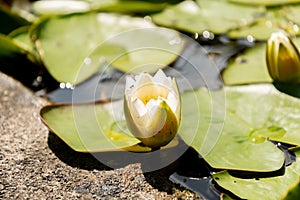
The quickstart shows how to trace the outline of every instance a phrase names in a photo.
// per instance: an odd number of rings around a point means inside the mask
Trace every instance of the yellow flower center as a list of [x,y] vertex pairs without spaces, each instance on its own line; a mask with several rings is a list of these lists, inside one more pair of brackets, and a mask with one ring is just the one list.
[[167,99],[169,92],[168,88],[165,87],[161,85],[155,84],[156,85],[151,84],[147,84],[137,88],[137,89],[133,96],[133,98],[139,98],[145,105],[152,99],[153,99],[157,100],[159,96],[164,98]]

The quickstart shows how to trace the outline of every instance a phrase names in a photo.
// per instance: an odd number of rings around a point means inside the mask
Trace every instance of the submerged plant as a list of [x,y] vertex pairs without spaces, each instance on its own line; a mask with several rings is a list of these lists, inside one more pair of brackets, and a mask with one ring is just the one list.
[[147,73],[142,73],[132,78],[127,76],[124,100],[124,111],[128,127],[132,134],[141,140],[144,145],[153,148],[153,149],[158,148],[167,144],[175,137],[179,127],[181,115],[181,103],[180,96],[175,78],[167,77],[162,70],[159,70],[153,77]]
[[277,32],[272,34],[268,41],[267,40],[266,57],[267,65],[269,73],[273,80],[277,82],[300,82],[300,56],[299,52],[297,48],[294,44],[291,39],[281,32]]

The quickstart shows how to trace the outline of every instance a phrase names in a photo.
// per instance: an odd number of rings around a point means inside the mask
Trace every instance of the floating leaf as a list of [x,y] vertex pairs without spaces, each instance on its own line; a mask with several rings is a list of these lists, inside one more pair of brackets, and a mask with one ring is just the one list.
[[287,19],[283,13],[283,9],[279,8],[274,8],[272,9],[268,9],[268,11],[265,16],[261,18],[255,23],[240,29],[236,29],[229,32],[228,35],[229,37],[234,39],[238,38],[242,38],[253,37],[253,39],[258,40],[267,40],[273,32],[281,31],[285,31],[289,34],[294,35],[299,34],[299,28],[289,20]]
[[[111,103],[106,104],[96,104],[69,106],[46,106],[41,111],[41,117],[50,129],[72,148],[77,151],[83,152],[90,151],[88,152],[103,151],[110,151],[135,145],[139,143],[140,141],[134,137],[124,132],[120,132],[120,129],[114,121],[115,120],[111,114]],[[113,104],[117,104],[121,102],[116,102]]]
[[[123,118],[123,101],[116,101],[109,103],[98,103],[71,105],[51,105],[42,108],[40,112],[43,121],[49,128],[52,131],[74,150],[81,152],[96,152],[119,151],[124,150],[138,152],[147,152],[151,151],[151,148],[139,145],[140,141],[131,134],[127,128],[125,120]],[[162,148],[163,149],[172,148],[178,144],[178,139],[176,138],[167,145]]]
[[300,145],[300,138],[299,134],[300,128],[299,120],[300,116],[300,100],[281,93],[276,90],[273,85],[266,84],[264,85],[258,85],[227,87],[223,90],[210,92],[205,89],[201,89],[195,92],[185,93],[182,98],[182,103],[183,107],[181,128],[179,132],[183,139],[195,149],[213,168],[257,171],[272,171],[280,169],[284,162],[284,157],[283,152],[276,147],[270,140],[298,145]]
[[[124,70],[131,70],[127,68],[132,65],[149,65],[149,59],[161,67],[166,66],[176,59],[183,47],[183,42],[174,44],[170,42],[179,37],[175,31],[161,28],[151,29],[156,27],[152,23],[148,22],[141,18],[135,18],[113,14],[103,13],[89,13],[85,14],[74,14],[72,15],[48,18],[39,22],[32,31],[32,36],[35,40],[36,45],[47,68],[51,75],[58,81],[63,82],[79,83],[85,80],[98,71],[102,62],[114,60],[118,56],[123,56],[114,62],[115,66],[119,69]],[[89,57],[93,50],[92,58],[97,58],[95,63]],[[157,63],[152,59],[158,57]],[[140,35],[145,33],[147,37]],[[141,58],[145,59],[144,62]]]
[[[228,66],[223,70],[222,75],[225,84],[228,85],[249,84],[254,83],[264,83],[273,82],[269,75],[266,63],[266,44],[258,44],[248,49],[233,59],[229,61]],[[292,40],[299,50],[300,44],[300,37]]]
[[[138,29],[120,34],[104,42],[95,49],[87,58],[89,62],[82,65],[80,73],[87,68],[96,68],[99,64],[99,55],[107,55],[104,60],[107,62],[113,67],[123,72],[128,72],[136,74],[143,72],[154,73],[159,69],[165,67],[176,59],[182,50],[184,45],[184,39],[180,37],[179,33],[170,29],[160,28],[147,28],[143,29]],[[96,66],[91,67],[94,63]]]
[[268,70],[266,64],[265,58],[266,44],[259,44],[255,46],[248,49],[233,59],[229,61],[227,68],[226,67],[222,73],[223,80],[226,85],[245,84],[251,83],[272,82],[272,80],[269,75]]
[[158,14],[152,16],[154,22],[164,26],[175,28],[193,33],[197,32],[201,33],[204,31],[210,31],[217,34],[221,34],[233,29],[239,28],[250,24],[256,21],[257,17],[265,12],[265,9],[262,7],[254,7],[241,5],[230,3],[226,1],[209,0],[199,0],[197,5],[194,1],[185,1],[175,6],[167,8],[162,12]]
[[241,3],[249,5],[256,5],[273,6],[284,5],[292,3],[300,3],[300,0],[229,0],[230,2]]
[[[248,6],[233,4],[227,1],[213,0],[197,0],[197,2],[202,11],[202,15],[206,18],[208,24],[214,28],[207,28],[215,33],[224,33],[229,30],[238,28],[243,27],[252,23],[256,21],[258,17],[262,15],[265,11],[264,7],[253,6]],[[223,9],[216,9],[221,7]]]
[[263,199],[267,200],[282,199],[299,199],[299,187],[298,187],[300,180],[300,151],[297,149],[295,153],[297,157],[296,161],[286,168],[285,172],[283,176],[278,176],[266,178],[258,178],[246,179],[238,178],[233,176],[227,171],[220,172],[213,175],[213,177],[217,184],[241,198],[244,199]]
[[[291,5],[289,6],[285,6],[282,12],[283,12],[283,13],[287,18],[288,19],[297,24],[298,25],[300,25],[300,5]],[[299,27],[297,26],[294,27],[299,31]]]

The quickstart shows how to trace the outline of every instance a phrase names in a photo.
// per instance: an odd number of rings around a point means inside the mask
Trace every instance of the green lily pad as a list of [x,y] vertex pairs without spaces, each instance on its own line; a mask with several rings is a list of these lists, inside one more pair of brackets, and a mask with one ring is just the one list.
[[103,55],[107,54],[106,58],[106,62],[110,63],[111,67],[115,68],[123,72],[128,72],[136,74],[143,72],[153,73],[171,63],[177,58],[184,45],[184,39],[179,36],[177,32],[170,29],[160,28],[147,28],[145,29],[139,29],[121,34],[115,37],[111,40],[107,40],[96,48],[88,58],[90,58],[90,62],[88,64],[84,63],[81,69],[84,70],[92,65],[99,63],[99,55]]
[[299,121],[300,115],[300,100],[289,96],[279,92],[270,84],[263,85],[258,85],[227,87],[222,90],[210,92],[205,89],[201,89],[197,91],[185,93],[182,98],[183,107],[181,128],[179,132],[185,142],[190,145],[214,168],[256,171],[274,171],[280,169],[284,162],[284,153],[268,140],[274,140],[291,144],[300,145],[299,135],[300,127]]
[[274,8],[272,9],[268,9],[268,11],[265,16],[261,18],[255,23],[240,29],[236,29],[229,32],[228,35],[229,37],[234,39],[239,38],[243,38],[252,37],[256,40],[267,40],[273,32],[282,31],[284,31],[292,35],[297,35],[299,34],[299,30],[298,26],[291,22],[292,21],[286,18],[284,13],[284,9],[280,8]]
[[299,194],[300,173],[300,152],[298,149],[295,153],[297,157],[296,161],[286,168],[284,176],[279,176],[266,178],[246,179],[238,178],[233,176],[227,171],[220,172],[213,175],[213,177],[217,184],[241,198],[244,199],[262,199],[266,200],[283,199],[299,199],[300,195]]
[[[266,53],[266,44],[258,44],[248,49],[234,58],[229,61],[228,65],[222,72],[222,77],[225,84],[228,85],[251,84],[252,83],[266,83],[273,82],[268,72],[265,55]],[[292,40],[298,49],[300,46],[300,38],[297,38]]]
[[271,6],[275,6],[289,4],[294,3],[292,4],[296,3],[300,3],[300,0],[228,0],[231,2],[240,3],[250,5],[258,5]]
[[[179,33],[172,30],[160,28],[155,29],[155,25],[140,18],[135,18],[123,15],[110,14],[106,13],[88,13],[84,14],[77,14],[47,18],[38,23],[32,32],[32,36],[43,60],[46,67],[50,73],[57,81],[64,82],[69,82],[75,84],[79,83],[85,80],[95,73],[99,71],[101,63],[115,61],[111,64],[122,71],[131,71],[136,65],[143,66],[153,63],[162,67],[166,66],[175,60],[182,50],[184,43],[180,40],[179,44],[171,42],[179,38]],[[95,60],[90,60],[93,58],[98,58]]]
[[262,7],[254,7],[241,5],[230,3],[226,1],[208,0],[200,0],[196,3],[193,1],[185,1],[177,5],[166,8],[163,12],[153,15],[153,21],[158,24],[169,27],[175,28],[193,33],[197,32],[201,33],[204,31],[210,31],[216,34],[221,34],[226,32],[232,29],[240,28],[255,22],[258,16],[262,15],[266,10]]
[[[119,150],[126,147],[133,146],[141,142],[127,132],[121,131],[123,126],[119,127],[120,125],[115,122],[113,117],[110,112],[110,103],[105,104],[94,104],[70,106],[61,106],[57,105],[44,107],[40,113],[43,120],[49,128],[63,140],[67,144],[76,151],[83,152],[95,152]],[[115,102],[116,105],[119,102]]]
[[268,72],[265,59],[266,45],[264,44],[259,44],[246,50],[233,59],[230,60],[227,67],[223,70],[222,75],[223,80],[226,85],[232,85],[243,84],[254,83],[273,82]]
[[[151,152],[151,148],[139,145],[140,141],[131,134],[127,128],[126,122],[123,118],[123,101],[116,101],[109,103],[81,104],[75,105],[51,105],[43,107],[40,112],[41,119],[49,128],[49,129],[59,137],[74,150],[80,152],[98,152],[119,151],[123,150],[137,152]],[[170,143],[162,148],[163,149],[172,148],[178,144],[178,139],[174,138]]]
[[33,49],[33,45],[30,39],[29,34],[29,30],[30,26],[24,26],[19,28],[18,28],[11,32],[8,36],[15,40],[16,41],[21,45],[25,48],[23,49],[28,49],[32,50]]
[[299,25],[300,25],[300,5],[291,5],[293,6],[289,5],[291,6],[285,6],[283,10],[283,13],[287,18],[288,19]]

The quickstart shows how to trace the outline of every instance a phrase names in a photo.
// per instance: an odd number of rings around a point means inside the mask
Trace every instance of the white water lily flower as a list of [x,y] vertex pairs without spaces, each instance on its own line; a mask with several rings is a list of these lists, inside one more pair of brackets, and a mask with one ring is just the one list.
[[299,52],[297,48],[293,43],[291,39],[282,32],[277,32],[272,34],[267,43],[266,54],[266,58],[268,70],[270,75],[274,81],[281,82],[300,82],[300,56]]
[[141,140],[144,145],[153,148],[158,148],[167,144],[174,138],[179,128],[181,111],[181,103],[180,96],[175,78],[172,79],[166,76],[162,70],[159,70],[153,77],[147,73],[143,73],[132,78],[127,76],[126,82],[126,86],[124,100],[124,111],[127,124],[129,129],[132,133],[134,135]]

